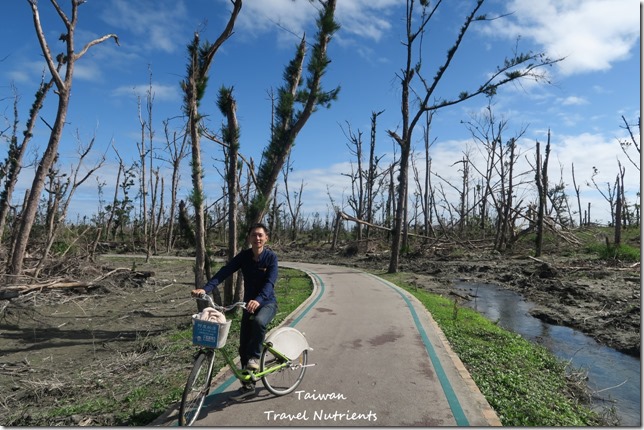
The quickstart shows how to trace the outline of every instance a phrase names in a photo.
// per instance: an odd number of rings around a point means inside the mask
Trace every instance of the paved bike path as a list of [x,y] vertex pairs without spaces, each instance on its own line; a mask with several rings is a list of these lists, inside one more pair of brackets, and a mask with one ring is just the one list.
[[[273,396],[258,382],[258,396],[241,403],[231,401],[227,398],[240,386],[228,370],[213,380],[213,390],[207,399],[195,426],[423,426],[485,426],[500,425],[499,420],[470,377],[463,365],[449,347],[442,333],[427,311],[413,296],[381,278],[350,268],[302,263],[280,262],[281,265],[307,271],[314,281],[315,289],[312,295],[284,324],[294,327],[304,333],[313,349],[309,354],[309,362],[317,365],[307,369],[305,377],[294,393],[280,397]],[[175,409],[167,412],[154,425],[176,425],[179,412]]]

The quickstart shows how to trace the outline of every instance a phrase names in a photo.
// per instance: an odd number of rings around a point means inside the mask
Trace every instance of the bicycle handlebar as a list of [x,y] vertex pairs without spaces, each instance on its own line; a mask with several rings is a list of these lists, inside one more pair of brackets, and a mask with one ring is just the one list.
[[207,300],[213,308],[223,312],[227,312],[237,307],[241,307],[242,309],[246,309],[246,302],[237,302],[232,304],[228,306],[222,306],[215,304],[211,296],[205,293],[195,297],[199,300]]

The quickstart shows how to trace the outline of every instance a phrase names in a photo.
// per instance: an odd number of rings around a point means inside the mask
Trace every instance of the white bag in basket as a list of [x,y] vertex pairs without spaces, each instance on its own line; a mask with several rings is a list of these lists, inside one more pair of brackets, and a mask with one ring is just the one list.
[[226,323],[226,319],[225,315],[221,312],[211,307],[206,307],[199,313],[193,315],[193,318],[222,324]]

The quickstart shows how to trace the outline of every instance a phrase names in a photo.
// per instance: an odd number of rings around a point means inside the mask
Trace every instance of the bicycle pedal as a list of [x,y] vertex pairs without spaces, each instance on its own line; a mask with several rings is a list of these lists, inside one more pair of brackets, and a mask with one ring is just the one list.
[[253,372],[247,369],[244,369],[240,371],[241,378],[238,378],[243,382],[256,382],[261,378],[257,378]]

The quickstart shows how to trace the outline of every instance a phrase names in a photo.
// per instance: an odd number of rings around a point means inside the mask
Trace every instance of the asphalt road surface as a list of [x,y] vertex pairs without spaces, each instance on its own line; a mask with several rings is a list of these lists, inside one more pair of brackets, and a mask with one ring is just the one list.
[[[349,268],[335,266],[282,262],[281,265],[307,271],[314,281],[315,287],[312,296],[285,321],[284,325],[294,327],[304,333],[313,351],[309,351],[309,362],[316,365],[308,368],[302,382],[293,393],[279,397],[272,396],[258,381],[258,396],[243,402],[235,402],[227,398],[241,386],[228,370],[221,372],[213,381],[213,387],[194,426],[416,426],[425,427],[448,426],[499,426],[500,421],[478,389],[457,356],[452,352],[439,328],[425,309],[414,297],[390,283],[373,275]],[[152,424],[164,426],[178,425],[178,405]]]

